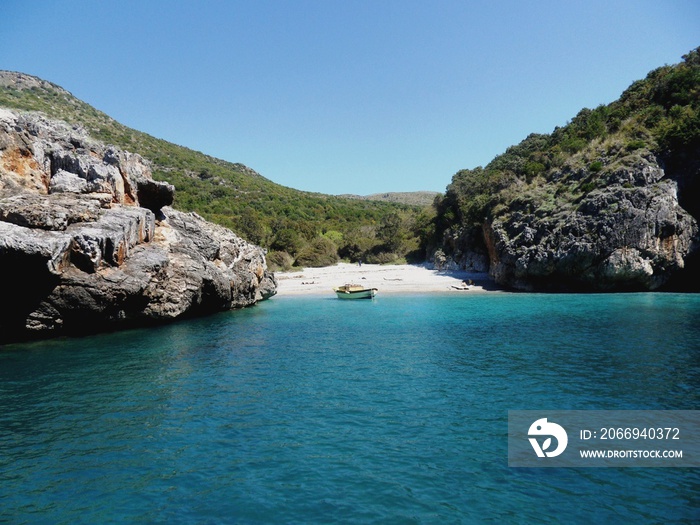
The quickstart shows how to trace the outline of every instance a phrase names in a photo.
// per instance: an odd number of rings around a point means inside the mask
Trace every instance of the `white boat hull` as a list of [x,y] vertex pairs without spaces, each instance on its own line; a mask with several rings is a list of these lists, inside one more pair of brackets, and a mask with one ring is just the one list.
[[377,292],[377,288],[353,289],[347,289],[344,287],[334,289],[338,298],[341,299],[371,299],[375,297]]

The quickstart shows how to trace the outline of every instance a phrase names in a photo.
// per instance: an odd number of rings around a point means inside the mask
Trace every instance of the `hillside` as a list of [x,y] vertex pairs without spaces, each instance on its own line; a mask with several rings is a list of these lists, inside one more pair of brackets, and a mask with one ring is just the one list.
[[[269,256],[272,267],[294,264],[321,265],[335,262],[339,257],[390,260],[417,248],[416,220],[421,207],[402,203],[352,199],[299,191],[273,183],[245,165],[225,161],[176,145],[122,125],[55,84],[23,73],[0,71],[0,106],[27,111],[38,111],[84,129],[93,138],[141,155],[151,163],[154,178],[174,185],[176,189],[174,208],[195,211],[207,219],[232,229],[250,241],[274,250]],[[387,246],[381,234],[387,225],[400,228],[400,243]]]
[[565,126],[556,128],[551,134],[533,134],[491,161],[487,166],[456,172],[443,198],[437,204],[431,233],[423,241],[438,263],[489,271],[500,284],[525,290],[650,290],[668,288],[689,289],[698,279],[698,220],[700,216],[700,51],[695,49],[677,65],[660,67],[632,85],[615,102],[592,109],[583,109]]

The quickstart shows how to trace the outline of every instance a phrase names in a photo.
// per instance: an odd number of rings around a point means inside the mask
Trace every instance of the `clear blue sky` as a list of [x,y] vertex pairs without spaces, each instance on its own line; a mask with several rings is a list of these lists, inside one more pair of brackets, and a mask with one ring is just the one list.
[[626,87],[655,67],[680,62],[682,55],[700,45],[700,2],[696,0],[549,0],[545,1],[393,0],[0,0],[0,69],[19,71],[51,80],[125,125],[232,162],[242,162],[273,181],[293,188],[332,194],[428,190],[443,191],[457,170],[483,165],[532,132],[548,133],[565,123],[581,109],[614,101]]

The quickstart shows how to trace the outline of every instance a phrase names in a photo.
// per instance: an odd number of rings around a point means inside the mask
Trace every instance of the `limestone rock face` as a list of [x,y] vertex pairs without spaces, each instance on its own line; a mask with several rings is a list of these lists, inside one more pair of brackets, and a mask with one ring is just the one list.
[[490,261],[490,273],[499,284],[524,290],[658,290],[684,268],[690,256],[698,251],[700,240],[697,220],[679,205],[677,181],[665,177],[664,171],[652,157],[638,165],[608,174],[607,185],[585,195],[574,210],[538,210],[528,213],[516,211],[484,225],[484,238]]
[[11,340],[114,328],[251,305],[276,293],[276,278],[267,269],[264,250],[243,240],[229,230],[208,222],[194,213],[182,213],[170,208],[175,189],[169,184],[152,180],[148,164],[139,156],[93,141],[83,131],[33,113],[20,113],[0,108],[0,269],[5,281],[0,299],[0,344]]

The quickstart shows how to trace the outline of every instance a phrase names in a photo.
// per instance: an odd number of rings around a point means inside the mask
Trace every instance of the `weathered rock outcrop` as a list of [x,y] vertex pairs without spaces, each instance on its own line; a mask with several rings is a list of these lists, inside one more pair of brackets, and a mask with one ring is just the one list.
[[120,327],[245,306],[276,294],[276,279],[267,269],[264,251],[225,229],[196,216],[170,209],[175,189],[169,184],[152,180],[147,163],[139,156],[93,141],[83,131],[33,113],[19,113],[0,108],[0,271],[6,283],[0,301],[0,342],[34,336],[39,337]]
[[[593,291],[660,290],[682,272],[700,247],[700,238],[697,220],[679,204],[678,182],[667,175],[653,155],[649,154],[632,166],[621,167],[601,174],[599,186],[562,208],[548,203],[539,207],[529,202],[518,209],[518,204],[484,224],[482,235],[467,232],[454,242],[462,251],[456,251],[457,263],[488,270],[497,283],[507,287],[523,290],[580,290]],[[588,174],[555,173],[552,177],[585,178]]]

